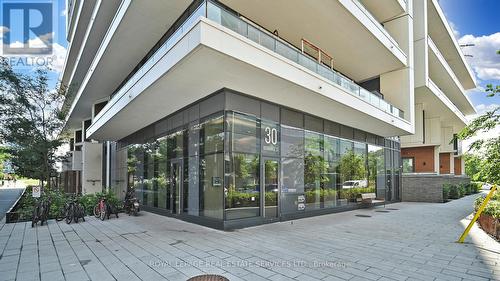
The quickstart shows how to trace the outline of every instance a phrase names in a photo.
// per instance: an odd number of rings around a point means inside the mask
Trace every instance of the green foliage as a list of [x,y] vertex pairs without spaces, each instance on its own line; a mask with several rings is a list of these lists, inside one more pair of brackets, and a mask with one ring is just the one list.
[[[493,217],[497,219],[500,219],[500,192],[496,191],[495,192],[486,206],[482,213]],[[482,203],[484,202],[485,196],[480,196],[475,200],[474,205],[475,211],[477,211]]]
[[[479,161],[472,162],[467,165],[466,163],[466,169],[478,176],[473,180],[481,180],[489,183],[500,184],[500,136],[494,135],[493,137],[485,139],[479,139],[474,141],[470,146],[470,150],[475,152],[479,155],[482,155]],[[500,107],[496,107],[480,116],[475,119],[463,129],[456,137],[462,140],[469,139],[480,133],[488,132],[500,125]],[[487,84],[485,92],[488,97],[497,98],[500,92],[500,85],[494,86],[491,84]],[[474,168],[473,164],[480,164],[479,167]],[[496,52],[500,55],[500,50]]]
[[[45,188],[42,195],[42,200],[51,199],[51,205],[49,213],[49,218],[56,218],[64,207],[65,203],[72,199],[74,195],[66,194],[58,189]],[[77,200],[84,206],[86,215],[92,215],[94,206],[96,205],[99,199],[103,196],[113,205],[122,210],[122,203],[113,192],[105,192],[103,193],[89,194],[77,197]],[[19,214],[19,219],[24,220],[31,220],[33,209],[37,201],[38,200],[32,197],[32,186],[28,186],[24,194],[20,200],[18,206],[15,211]]]
[[484,171],[485,162],[482,157],[478,155],[470,153],[465,153],[464,156],[465,166],[465,170],[466,174],[470,177],[472,181],[485,181],[484,174],[483,174],[485,170]]
[[[332,189],[316,189],[312,190],[309,190],[305,192],[306,203],[322,202],[336,199],[336,194],[337,194],[336,190]],[[319,197],[319,201],[317,200]]]
[[450,199],[449,195],[450,193],[450,189],[451,185],[449,184],[444,184],[442,189],[443,191],[443,200],[445,201]]
[[47,70],[36,70],[34,75],[25,75],[13,71],[5,58],[1,58],[0,63],[0,139],[9,144],[8,151],[11,156],[11,161],[18,175],[39,179],[50,184],[49,178],[56,173],[54,166],[57,159],[55,152],[62,143],[58,136],[64,123],[64,114],[61,108],[64,101],[66,90],[62,87],[56,90],[49,89]]
[[471,182],[470,184],[472,192],[473,194],[481,192],[483,184],[482,182]]
[[350,179],[354,180],[361,179],[365,179],[366,175],[365,160],[362,155],[358,155],[351,150],[344,154],[340,160],[339,170],[340,174],[343,179]]
[[341,189],[339,192],[339,197],[342,199],[346,199],[350,201],[354,201],[362,195],[360,194],[367,193],[375,193],[375,188],[367,187],[365,188],[359,187],[357,188]]

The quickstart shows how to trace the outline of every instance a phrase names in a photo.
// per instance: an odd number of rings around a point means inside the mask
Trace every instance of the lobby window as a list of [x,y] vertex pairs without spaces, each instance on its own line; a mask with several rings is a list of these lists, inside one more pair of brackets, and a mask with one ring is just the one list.
[[414,173],[415,171],[415,159],[412,157],[404,157],[403,159],[402,157],[403,169],[403,173]]
[[375,190],[377,198],[385,198],[385,176],[384,149],[383,147],[372,145],[368,145],[368,186],[371,190]]
[[158,167],[156,183],[157,185],[157,194],[158,200],[157,207],[164,209],[171,206],[169,201],[170,195],[170,184],[169,163],[167,157],[167,143],[168,145],[167,137],[164,137],[157,140],[157,165]]
[[359,143],[346,140],[341,140],[340,146],[341,156],[338,168],[342,183],[342,185],[339,196],[341,205],[356,203],[360,202],[361,194],[366,193],[374,192],[374,190],[369,188],[366,176],[366,145],[363,143]]
[[323,135],[319,133],[309,131],[305,131],[305,145],[304,168],[304,183],[306,206],[306,211],[316,209],[320,209],[323,198],[322,186],[329,180],[326,176],[328,165],[323,156]]
[[300,212],[305,210],[304,179],[304,141],[303,114],[289,110],[281,109],[281,118],[282,122],[280,130],[281,132],[281,167],[282,171],[281,188],[281,209],[283,214]]
[[219,219],[223,219],[223,207],[224,169],[224,124],[222,115],[216,115],[207,118],[200,123],[200,131],[199,135],[200,139],[199,174],[199,215]]
[[324,208],[331,208],[337,206],[337,196],[341,186],[340,177],[339,178],[338,168],[340,157],[339,151],[340,139],[332,136],[324,135],[324,146],[325,160],[327,164],[327,170],[325,176],[323,190],[323,196]]
[[260,133],[260,121],[253,116],[232,112],[228,112],[226,115],[228,151],[228,157],[225,166],[226,184],[224,192],[225,197],[226,217],[227,220],[244,218],[249,217],[255,217],[260,215]]

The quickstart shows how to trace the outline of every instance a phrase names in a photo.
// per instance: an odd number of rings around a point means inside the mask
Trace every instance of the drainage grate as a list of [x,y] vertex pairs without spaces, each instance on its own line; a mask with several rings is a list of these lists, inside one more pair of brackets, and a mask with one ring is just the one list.
[[193,277],[187,280],[188,281],[228,281],[230,280],[225,277],[220,275],[206,274],[208,275],[201,275]]
[[367,218],[372,216],[368,215],[357,214],[354,216],[361,217],[366,217]]
[[91,260],[87,259],[85,260],[80,260],[80,265],[83,266],[87,265],[90,261],[91,263]]
[[375,212],[385,213],[389,213],[391,211],[383,210],[376,210]]

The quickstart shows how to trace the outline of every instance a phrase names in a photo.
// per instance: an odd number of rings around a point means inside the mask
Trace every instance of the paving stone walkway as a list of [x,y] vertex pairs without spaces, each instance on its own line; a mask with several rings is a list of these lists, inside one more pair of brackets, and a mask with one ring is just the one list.
[[[500,280],[500,248],[498,243],[475,227],[464,245],[454,242],[469,221],[465,218],[472,212],[472,203],[477,194],[444,204],[406,203],[390,204],[387,208],[365,209],[298,220],[253,227],[230,232],[223,232],[142,211],[139,217],[122,216],[104,222],[87,216],[87,222],[68,225],[63,222],[49,221],[48,226],[31,227],[29,223],[6,224],[0,223],[0,280],[105,280],[186,280],[190,277],[207,273],[223,275],[232,281],[241,280],[419,280]],[[358,217],[359,213],[371,217]]]

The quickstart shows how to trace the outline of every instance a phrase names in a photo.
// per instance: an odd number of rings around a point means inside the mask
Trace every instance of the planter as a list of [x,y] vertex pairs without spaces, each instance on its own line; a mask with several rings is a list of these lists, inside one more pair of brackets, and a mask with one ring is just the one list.
[[493,236],[497,239],[500,239],[500,219],[497,219],[491,216],[483,214],[481,214],[478,220],[479,223],[482,229],[489,234]]

